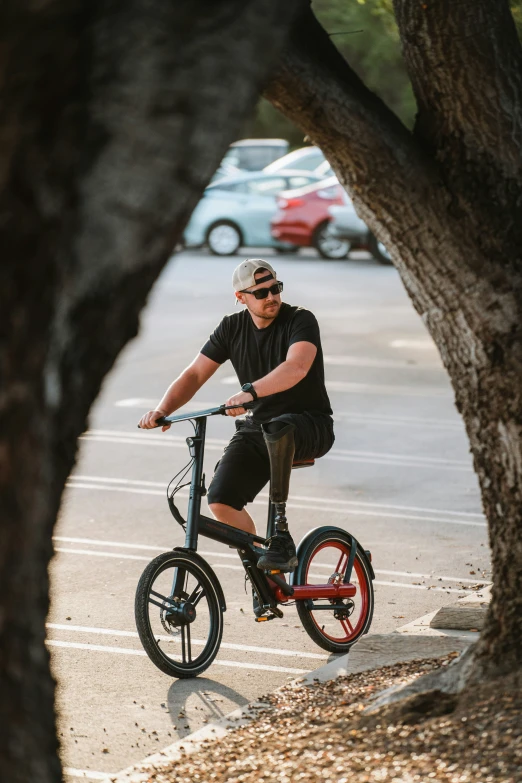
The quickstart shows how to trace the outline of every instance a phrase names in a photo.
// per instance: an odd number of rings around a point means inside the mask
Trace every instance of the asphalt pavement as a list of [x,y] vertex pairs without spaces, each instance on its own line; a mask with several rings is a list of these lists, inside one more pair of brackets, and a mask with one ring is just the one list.
[[[141,334],[124,350],[92,412],[89,430],[82,436],[77,467],[68,486],[56,532],[48,638],[58,689],[59,730],[67,781],[100,779],[136,762],[269,691],[326,663],[332,657],[314,645],[301,627],[294,607],[285,610],[284,618],[268,624],[255,624],[242,568],[234,551],[202,538],[199,550],[218,573],[226,596],[225,630],[220,654],[205,675],[193,680],[173,680],[156,669],[143,652],[134,626],[134,593],[140,574],[154,556],[184,542],[184,533],[169,514],[165,491],[170,478],[188,461],[184,440],[191,430],[187,422],[165,433],[140,431],[135,427],[142,414],[156,405],[169,383],[192,360],[222,316],[235,310],[230,275],[242,256],[223,259],[188,251],[173,257],[155,287],[142,318]],[[335,447],[312,468],[293,473],[288,523],[297,541],[312,527],[332,522],[352,532],[374,556],[376,607],[371,633],[387,633],[468,593],[490,577],[487,530],[463,425],[455,409],[452,390],[435,347],[409,301],[394,267],[380,266],[362,253],[344,262],[319,261],[311,252],[281,257],[262,250],[285,283],[284,301],[312,309],[320,323],[328,389],[334,411],[336,438]],[[188,407],[195,410],[224,402],[238,387],[230,364],[223,366]],[[209,419],[205,465],[207,480],[235,426],[229,418]],[[260,532],[265,526],[267,497],[264,493],[251,508]]]

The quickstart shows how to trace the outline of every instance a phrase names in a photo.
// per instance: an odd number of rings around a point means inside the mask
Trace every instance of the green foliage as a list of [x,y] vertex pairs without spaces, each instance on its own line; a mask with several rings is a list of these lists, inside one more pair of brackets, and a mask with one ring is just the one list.
[[[367,86],[382,98],[387,105],[397,114],[408,127],[412,127],[416,110],[414,97],[402,58],[400,38],[394,16],[392,0],[312,0],[313,10],[326,31],[332,35],[332,40],[341,53]],[[303,133],[265,100],[261,98],[255,111],[244,129],[244,136],[255,137],[282,137],[288,139],[293,147],[303,145]],[[519,34],[522,39],[522,0],[511,0],[510,5]]]
[[391,0],[328,0],[314,0],[313,7],[315,14],[328,33],[332,34],[332,41],[351,66],[370,89],[377,93],[394,112],[409,126],[414,122],[415,104],[408,77],[402,60],[400,39],[393,12]]
[[519,38],[522,38],[522,0],[516,0],[514,3],[513,0],[510,4],[512,13],[517,27]]
[[[332,36],[332,41],[369,88],[373,90],[410,126],[413,121],[415,109],[413,96],[401,57],[399,37],[394,18],[391,0],[313,0],[312,7],[320,22],[329,33],[344,33]],[[286,137],[292,146],[303,146],[303,133],[266,101],[261,99],[244,129],[244,136],[255,137]]]

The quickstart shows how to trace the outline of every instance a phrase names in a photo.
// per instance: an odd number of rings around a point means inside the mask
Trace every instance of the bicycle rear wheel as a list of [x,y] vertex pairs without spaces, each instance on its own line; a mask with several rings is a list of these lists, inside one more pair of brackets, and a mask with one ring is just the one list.
[[216,656],[220,646],[223,630],[223,618],[217,590],[207,570],[190,554],[178,550],[159,555],[147,566],[138,583],[135,601],[135,616],[138,633],[143,646],[151,661],[164,673],[179,678],[196,677],[209,667]]
[[[370,567],[363,551],[357,547],[350,581],[358,588],[354,598],[334,599],[320,599],[296,601],[296,607],[303,626],[314,642],[327,651],[335,653],[345,653],[370,627],[373,615],[374,603],[374,593]],[[351,536],[343,530],[318,530],[317,534],[310,541],[303,552],[299,552],[299,564],[294,579],[296,585],[318,585],[332,583],[342,583],[350,555],[352,542]]]

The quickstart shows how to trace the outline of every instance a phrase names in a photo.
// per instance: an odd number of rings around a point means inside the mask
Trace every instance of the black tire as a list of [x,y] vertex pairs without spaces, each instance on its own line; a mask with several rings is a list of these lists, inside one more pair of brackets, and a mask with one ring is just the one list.
[[383,245],[377,239],[374,234],[370,232],[368,238],[368,247],[374,259],[379,263],[383,265],[393,265],[393,261]]
[[[361,636],[368,632],[372,621],[374,608],[374,595],[371,568],[364,552],[358,546],[355,559],[351,582],[359,582],[359,595],[361,599],[361,611],[358,617],[357,625],[352,634],[343,641],[335,640],[325,629],[325,625],[320,626],[316,618],[320,616],[320,622],[327,621],[335,627],[342,622],[336,620],[333,611],[324,610],[313,612],[309,607],[309,601],[296,601],[296,606],[299,617],[304,628],[310,637],[318,646],[332,653],[346,653],[358,640]],[[294,577],[293,584],[302,585],[307,583],[307,576],[314,554],[328,549],[327,545],[330,541],[333,551],[337,547],[349,554],[351,547],[351,535],[340,529],[336,532],[328,529],[323,530],[319,528],[316,535],[310,540],[304,551],[299,553],[299,564]],[[316,577],[319,583],[325,583],[324,575]],[[348,608],[350,601],[345,599]]]
[[[220,606],[218,590],[212,580],[210,567],[204,568],[190,553],[177,550],[160,554],[145,569],[138,583],[135,600],[135,617],[138,633],[144,649],[152,662],[165,674],[179,678],[190,678],[199,675],[209,667],[219,651],[223,630],[223,615]],[[202,588],[193,601],[195,613],[194,620],[180,625],[167,610],[171,606],[170,599],[177,598],[177,607],[183,607],[196,591],[198,586]],[[194,627],[199,636],[205,636],[201,632],[202,627],[207,627],[207,641],[202,643],[198,639],[197,646],[202,646],[202,652],[192,661],[191,628],[198,619],[198,611],[201,615],[199,625]],[[163,640],[174,643],[181,641],[181,661],[172,658],[176,651],[172,646],[169,655],[159,646]],[[171,584],[169,589],[151,596],[151,591],[161,578],[166,585]],[[173,583],[175,572],[179,575],[180,587],[174,590]],[[204,607],[197,608],[204,597],[206,605],[204,618],[201,611]],[[159,602],[163,598],[162,606],[149,602],[153,600]],[[161,626],[167,633],[167,637],[160,631]],[[192,595],[186,592],[187,587],[192,591]],[[198,585],[193,591],[192,583]],[[166,572],[172,570],[172,576]]]
[[[238,226],[231,221],[221,220],[210,226],[206,235],[206,242],[211,254],[219,256],[231,256],[237,253],[243,242],[242,234]],[[215,241],[220,230],[222,234],[225,230],[231,241]]]
[[351,248],[351,244],[349,240],[340,239],[336,240],[328,235],[328,229],[329,221],[325,221],[316,228],[313,236],[312,243],[315,248],[321,257],[328,260],[342,260],[346,258]]
[[300,246],[298,245],[293,245],[289,247],[288,246],[284,247],[277,247],[275,248],[278,254],[296,254],[300,250]]

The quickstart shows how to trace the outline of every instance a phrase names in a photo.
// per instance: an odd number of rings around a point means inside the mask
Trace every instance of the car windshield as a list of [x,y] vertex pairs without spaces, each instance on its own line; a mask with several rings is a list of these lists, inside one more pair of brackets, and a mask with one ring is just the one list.
[[315,147],[306,147],[294,151],[280,158],[272,163],[263,170],[267,173],[274,173],[283,169],[288,168],[309,171],[313,171],[325,161],[324,155],[320,149]]
[[249,191],[254,194],[269,196],[274,195],[285,189],[287,186],[286,180],[282,177],[265,177],[251,180],[247,183]]

